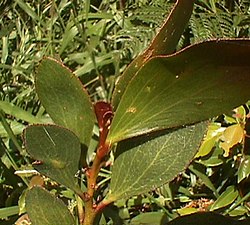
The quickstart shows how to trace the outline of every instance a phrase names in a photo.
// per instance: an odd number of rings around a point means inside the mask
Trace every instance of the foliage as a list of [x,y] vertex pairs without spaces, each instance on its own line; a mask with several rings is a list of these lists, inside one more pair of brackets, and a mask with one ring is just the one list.
[[[1,146],[2,152],[1,165],[3,172],[1,177],[3,186],[3,194],[11,193],[3,205],[8,213],[3,214],[2,218],[16,214],[17,210],[7,206],[17,205],[17,198],[25,188],[21,183],[31,183],[27,177],[16,178],[13,174],[13,168],[18,171],[22,170],[25,164],[26,173],[34,173],[30,164],[31,160],[24,149],[20,147],[20,134],[27,123],[43,123],[52,122],[41,105],[34,91],[34,69],[43,56],[50,55],[62,59],[64,63],[72,69],[85,85],[93,102],[102,99],[110,102],[113,91],[116,76],[123,72],[126,64],[140,52],[144,49],[148,42],[153,36],[153,27],[160,24],[164,13],[169,11],[171,3],[163,1],[155,1],[151,3],[147,1],[127,1],[125,8],[117,2],[110,3],[106,0],[99,3],[85,1],[84,3],[63,1],[59,3],[53,2],[26,3],[20,0],[13,3],[6,1],[1,12],[4,16],[1,22],[4,28],[2,34],[1,82],[2,86],[1,97],[2,97],[1,108],[8,116],[2,115]],[[156,189],[149,194],[139,195],[127,201],[121,199],[116,202],[116,206],[107,207],[100,218],[100,224],[112,223],[106,219],[111,217],[115,224],[119,220],[130,221],[132,217],[141,214],[132,221],[145,221],[144,215],[149,216],[146,220],[155,216],[147,213],[139,214],[144,211],[159,211],[159,218],[165,217],[163,211],[167,216],[167,220],[176,216],[176,212],[182,214],[207,208],[206,203],[211,205],[210,199],[217,199],[211,208],[233,216],[243,217],[249,213],[247,200],[248,194],[247,184],[249,171],[247,138],[241,136],[235,141],[232,132],[231,124],[239,129],[247,130],[249,106],[245,106],[236,110],[232,116],[219,117],[210,128],[211,136],[207,138],[199,152],[195,161],[184,174],[182,179]],[[231,37],[249,37],[247,2],[239,1],[230,6],[221,2],[209,1],[200,1],[196,4],[194,13],[186,30],[177,47],[182,48],[188,44],[212,38]],[[41,183],[63,198],[72,212],[81,209],[81,200],[74,196],[71,191],[46,179]],[[110,174],[109,165],[100,171],[100,177],[97,181],[100,188],[96,193],[95,197],[100,200],[104,198],[109,187]],[[82,148],[83,155],[87,154],[86,162],[81,162],[81,166],[88,164],[93,160],[93,153],[97,145],[98,127],[94,125],[94,135],[88,145],[87,137]],[[58,122],[54,115],[60,112],[59,108],[49,110],[47,105],[46,110],[55,122],[67,128],[67,122]],[[81,190],[85,190],[84,174],[78,173],[80,182]],[[76,109],[69,107],[60,109],[68,115]],[[44,91],[40,91],[39,99],[46,99],[46,95]],[[36,184],[41,182],[40,178],[34,177],[30,180]],[[124,149],[125,141],[117,146],[117,151]],[[23,213],[23,195],[18,203]],[[55,161],[51,164],[61,168],[62,164]],[[79,106],[76,98],[72,100],[66,100]],[[108,139],[114,142],[120,140],[112,138],[112,132]],[[114,162],[112,156],[107,160],[107,164]],[[55,86],[46,91],[51,94]],[[93,111],[89,111],[89,118],[93,117]],[[88,153],[83,150],[89,145]],[[56,63],[57,67],[60,71],[61,65]],[[64,106],[62,102],[56,106]],[[124,106],[125,111],[130,107]],[[182,209],[183,204],[187,206]],[[44,92],[45,96],[41,97]]]

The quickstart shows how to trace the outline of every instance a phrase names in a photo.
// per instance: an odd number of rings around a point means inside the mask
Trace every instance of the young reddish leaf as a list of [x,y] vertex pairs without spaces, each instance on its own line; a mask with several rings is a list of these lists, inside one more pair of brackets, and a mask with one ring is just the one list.
[[99,127],[99,146],[97,154],[98,152],[100,158],[104,157],[108,152],[108,150],[109,146],[106,146],[106,139],[110,126],[113,116],[112,106],[108,103],[101,101],[99,102],[97,102],[94,106],[97,119]]

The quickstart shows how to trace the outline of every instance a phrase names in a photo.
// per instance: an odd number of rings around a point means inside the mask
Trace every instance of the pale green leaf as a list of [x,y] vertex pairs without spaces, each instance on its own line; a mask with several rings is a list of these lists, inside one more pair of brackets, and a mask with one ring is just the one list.
[[222,208],[232,203],[233,203],[233,201],[237,198],[239,193],[238,192],[235,187],[236,186],[228,186],[227,188],[218,198],[213,204],[210,209],[212,211]]

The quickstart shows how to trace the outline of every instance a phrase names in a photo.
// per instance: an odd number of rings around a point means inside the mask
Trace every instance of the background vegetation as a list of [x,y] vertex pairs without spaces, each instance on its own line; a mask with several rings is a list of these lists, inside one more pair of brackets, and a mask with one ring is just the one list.
[[[1,118],[0,133],[1,138],[0,149],[0,224],[13,224],[17,219],[19,210],[23,213],[23,194],[29,179],[27,174],[23,176],[14,175],[15,171],[26,170],[30,169],[32,160],[28,157],[22,145],[21,132],[27,124],[50,121],[44,109],[39,102],[34,89],[34,77],[38,63],[45,56],[51,56],[61,59],[65,65],[71,68],[84,84],[91,96],[93,101],[104,100],[109,101],[116,81],[127,65],[134,57],[144,50],[170,10],[174,2],[170,0],[109,0],[61,1],[53,0],[40,1],[5,0],[0,3],[0,50],[1,54],[0,71]],[[248,136],[242,136],[230,146],[221,146],[220,139],[226,128],[232,125],[240,125],[248,134],[249,103],[235,111],[215,119],[210,129],[211,135],[207,138],[206,146],[202,147],[196,159],[185,172],[171,183],[143,196],[137,196],[125,201],[118,201],[116,205],[106,209],[100,224],[125,223],[139,224],[146,221],[150,224],[159,224],[156,219],[165,213],[167,219],[173,218],[178,214],[184,214],[199,210],[216,210],[221,213],[239,218],[247,217],[250,213],[249,192],[249,158],[242,157],[242,148],[245,153],[249,153]],[[190,44],[213,38],[219,38],[250,37],[250,4],[248,0],[198,0],[189,24],[178,45],[179,49]],[[55,192],[63,197],[73,211],[75,202],[72,193],[48,180],[46,180]],[[103,178],[100,182],[104,194],[108,183],[110,170],[102,170]],[[154,222],[149,223],[152,216],[154,212]],[[230,152],[225,151],[234,145]],[[112,217],[113,222],[107,218]],[[95,136],[92,143],[95,144]]]

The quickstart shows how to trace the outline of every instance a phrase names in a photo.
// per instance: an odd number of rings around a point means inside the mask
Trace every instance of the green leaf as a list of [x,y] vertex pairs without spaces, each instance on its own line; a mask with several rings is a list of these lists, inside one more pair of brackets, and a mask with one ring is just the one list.
[[235,186],[229,186],[218,198],[213,204],[210,209],[212,211],[222,208],[230,204],[237,198],[239,193],[238,192],[235,188]]
[[211,123],[208,128],[208,131],[204,140],[197,154],[196,154],[195,158],[207,156],[212,150],[215,145],[216,142],[219,138],[223,132],[224,130],[224,128],[221,128],[221,124],[217,123]]
[[43,120],[34,116],[30,113],[24,110],[17,106],[16,106],[9,102],[5,101],[0,101],[0,109],[2,109],[5,113],[13,116],[17,118],[18,119],[20,119],[29,123],[39,123],[43,122]]
[[56,124],[63,126],[73,131],[79,138],[82,143],[88,146],[91,138],[92,133],[95,120],[95,116],[91,102],[89,97],[80,80],[67,68],[60,63],[53,59],[49,58],[45,58],[41,63],[39,67],[35,82],[36,86],[36,90],[41,101],[46,110]]
[[189,20],[193,10],[194,0],[178,0],[173,8],[171,12],[150,45],[147,50],[137,57],[127,68],[120,79],[116,86],[112,99],[112,104],[115,111],[116,109],[125,90],[125,89],[132,78],[142,66],[148,59],[158,55],[166,54],[170,54],[174,52],[181,36]]
[[8,207],[0,208],[0,217],[1,219],[5,219],[10,216],[17,215],[19,212],[19,207],[17,206],[10,206],[12,207]]
[[165,221],[167,221],[166,216],[167,215],[162,212],[146,212],[148,213],[144,213],[140,214],[132,219],[130,223],[130,224],[137,225],[163,225],[161,224]]
[[74,219],[72,215],[65,204],[64,205],[63,201],[57,198],[44,189],[40,187],[33,187],[32,189],[28,191],[26,198],[26,206],[27,212],[32,223],[32,224],[37,225],[54,225],[58,224],[63,225],[74,225],[75,223]]
[[242,181],[244,179],[248,177],[249,177],[250,171],[250,156],[248,155],[246,156],[244,156],[241,160],[240,165],[238,171],[238,183]]
[[24,132],[25,144],[28,153],[34,158],[42,163],[33,166],[42,174],[43,174],[75,191],[76,193],[81,194],[81,190],[77,183],[75,176],[78,170],[78,166],[80,158],[80,141],[74,133],[64,128],[59,127],[54,125],[37,125],[33,126],[28,126]]
[[205,168],[203,168],[201,164],[196,163],[193,163],[189,166],[189,170],[192,172],[203,181],[204,184],[211,190],[212,190],[216,197],[217,195],[218,197],[218,193],[215,187],[209,178],[205,173]]
[[183,170],[191,160],[198,148],[202,139],[207,126],[207,123],[200,123],[195,125],[177,129],[153,133],[149,136],[144,136],[124,141],[118,144],[116,152],[116,157],[112,171],[111,180],[110,192],[107,198],[108,200],[115,201],[122,198],[129,198],[129,197],[147,192],[164,184],[173,179],[177,174]]
[[228,217],[226,217],[222,215],[209,212],[198,212],[200,213],[196,213],[189,215],[183,216],[175,219],[165,224],[168,225],[226,225],[248,225],[250,221],[248,220],[250,219],[238,221]]
[[171,56],[160,56],[152,59],[142,67],[135,77],[129,83],[115,113],[111,126],[108,141],[112,143],[136,136],[148,133],[152,131],[164,129],[197,122],[222,114],[247,101],[250,97],[250,91],[249,87],[250,79],[250,66],[248,58],[250,53],[250,41],[244,40],[220,40],[216,41],[209,41],[191,46],[182,51]]

